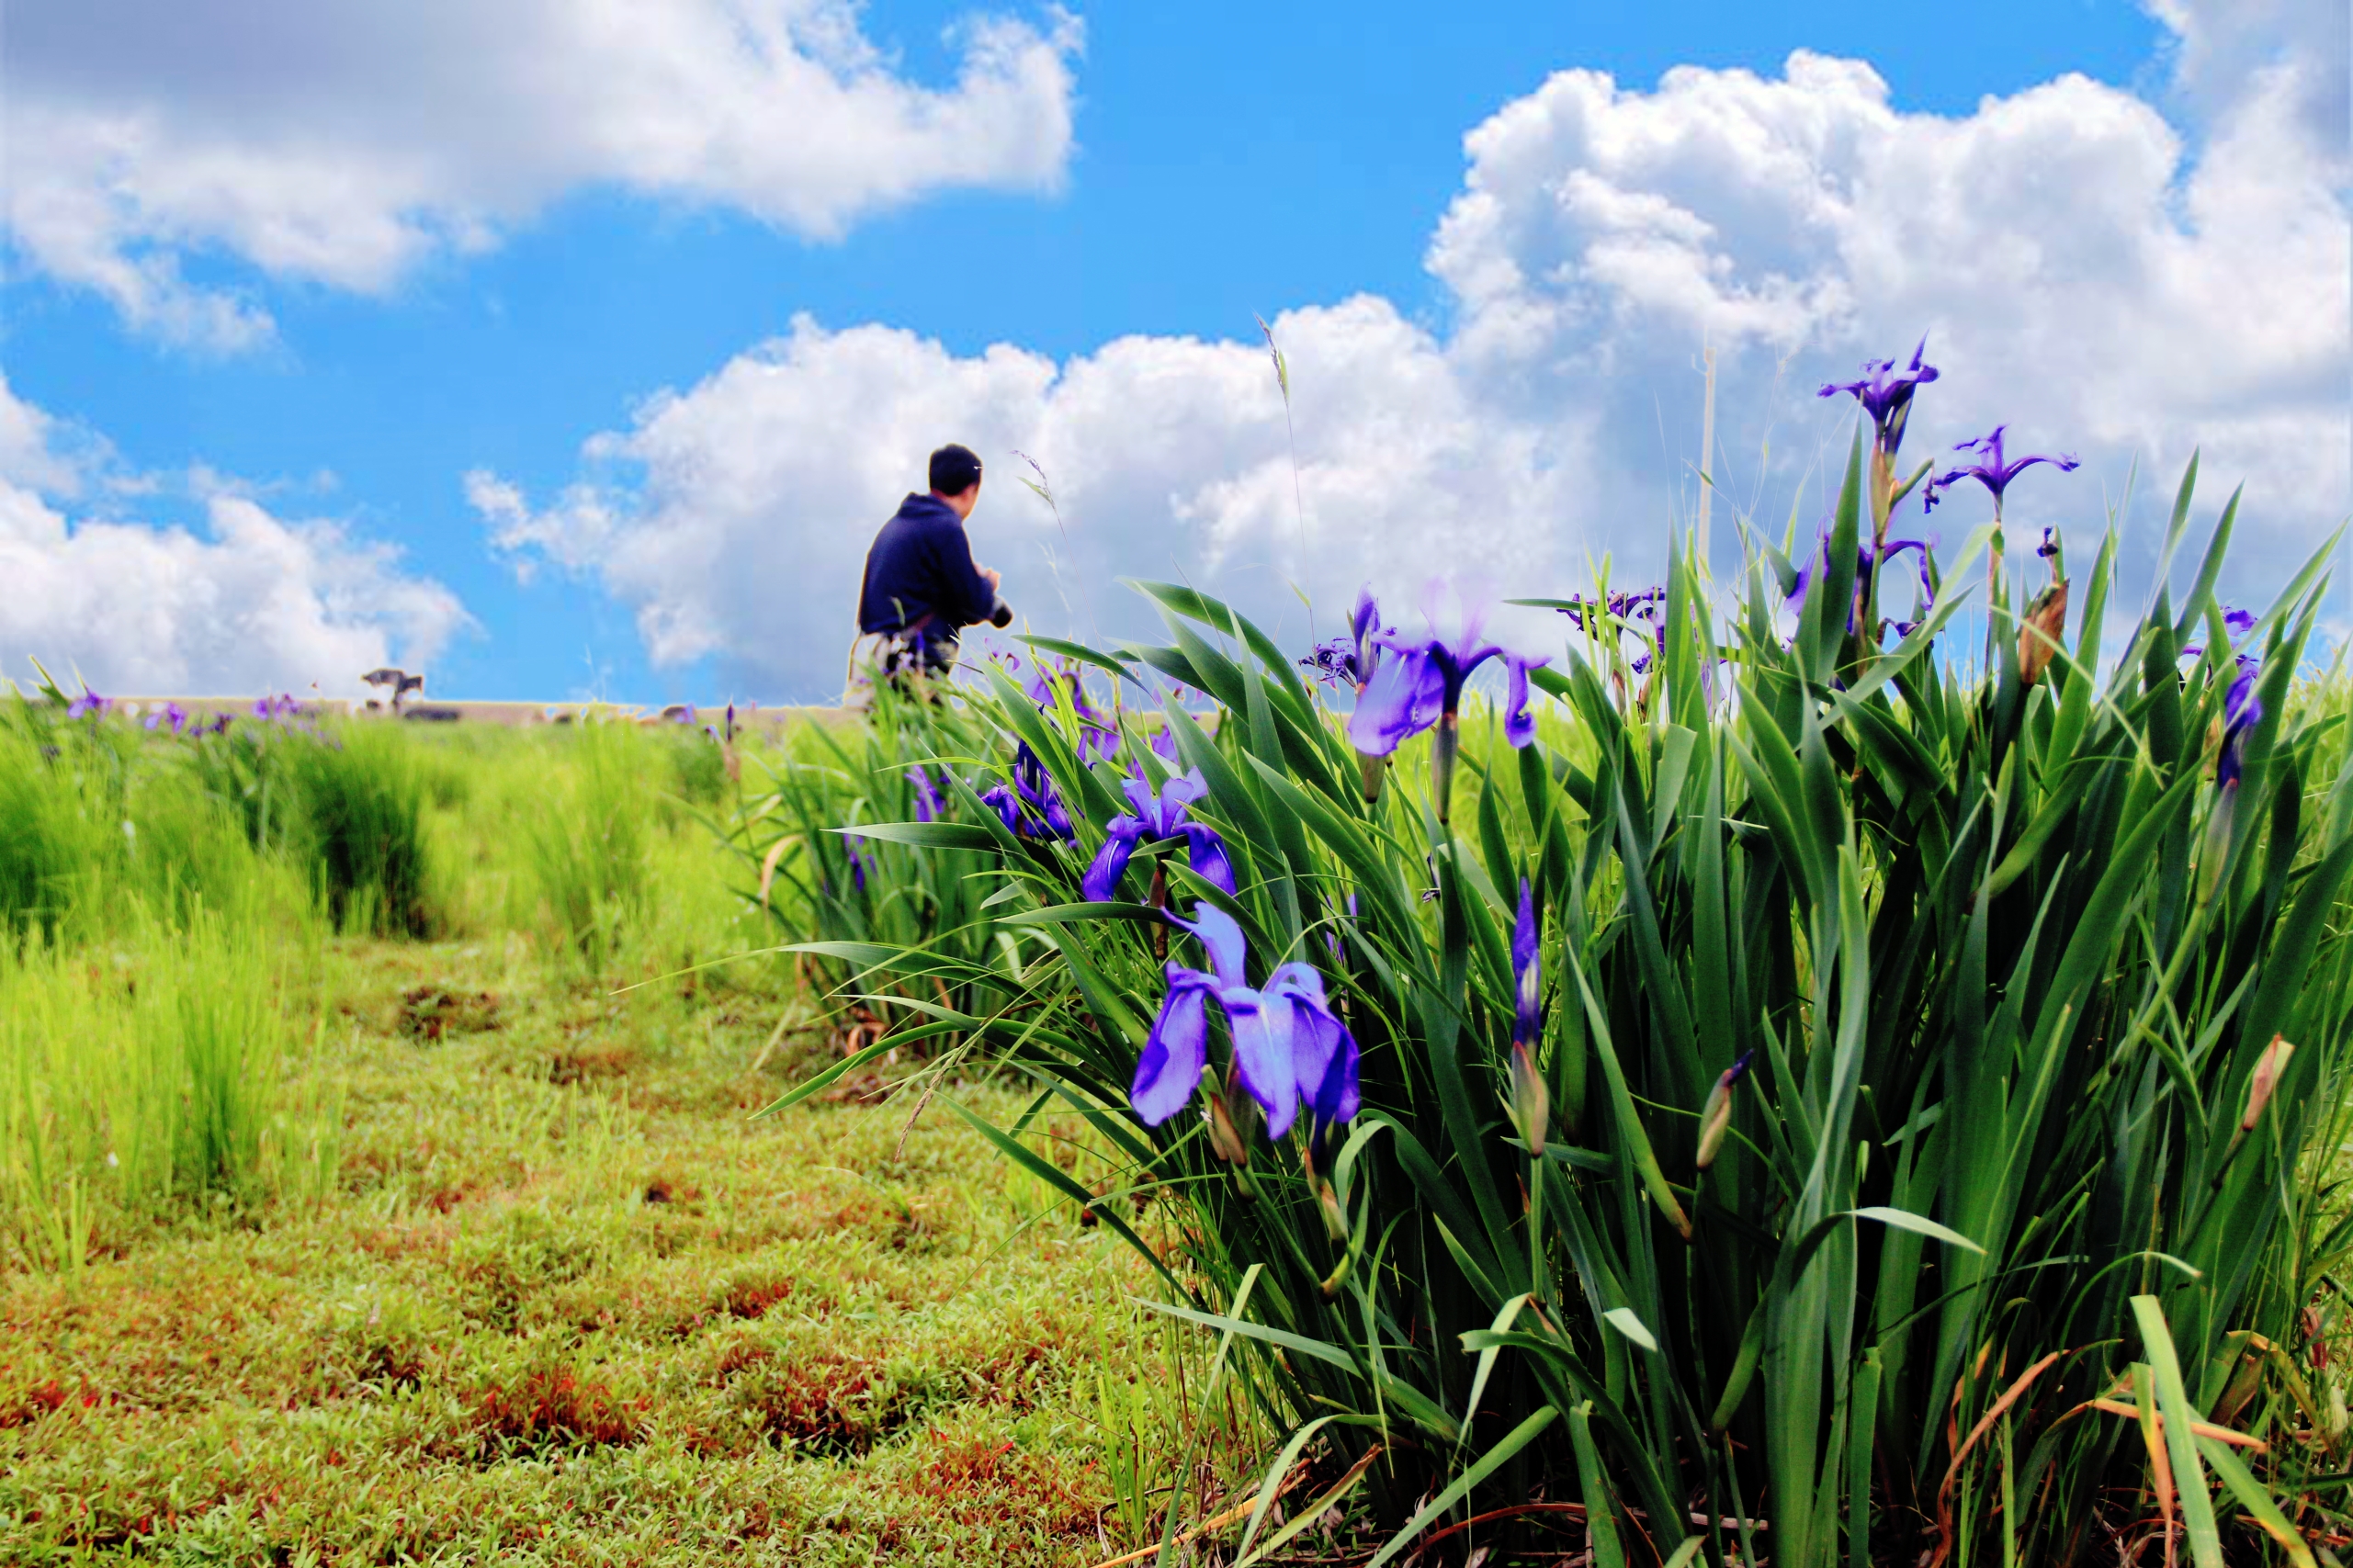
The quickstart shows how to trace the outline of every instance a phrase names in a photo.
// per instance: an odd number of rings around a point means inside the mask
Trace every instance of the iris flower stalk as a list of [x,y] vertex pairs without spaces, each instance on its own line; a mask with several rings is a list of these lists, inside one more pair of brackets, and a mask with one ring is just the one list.
[[2071,455],[2029,455],[2011,461],[2005,457],[2005,423],[1982,437],[1956,444],[1955,452],[1974,454],[1976,461],[1951,468],[1930,480],[1924,497],[1924,509],[1932,509],[1947,489],[1965,479],[1976,479],[1993,499],[1995,532],[1988,567],[1989,604],[1997,592],[1997,584],[2004,551],[2003,513],[2006,489],[2032,465],[2044,464],[2070,472],[2080,465]]
[[1909,482],[1899,491],[1895,482],[1894,461],[1907,424],[1910,406],[1917,388],[1939,378],[1939,370],[1924,363],[1925,333],[1907,366],[1899,371],[1894,359],[1865,361],[1862,378],[1854,382],[1825,384],[1816,394],[1825,399],[1843,393],[1853,395],[1874,427],[1870,484],[1874,541],[1883,541],[1894,506],[1909,488]]
[[1483,612],[1467,615],[1462,633],[1451,641],[1435,635],[1410,641],[1385,632],[1373,639],[1396,657],[1382,660],[1363,689],[1347,728],[1351,744],[1363,755],[1387,758],[1405,739],[1435,727],[1431,750],[1432,790],[1439,824],[1449,822],[1452,785],[1459,743],[1459,713],[1463,691],[1470,675],[1489,660],[1502,659],[1509,673],[1505,715],[1505,736],[1514,749],[1524,748],[1535,736],[1534,719],[1528,710],[1529,671],[1548,662],[1543,659],[1530,660],[1479,640]]

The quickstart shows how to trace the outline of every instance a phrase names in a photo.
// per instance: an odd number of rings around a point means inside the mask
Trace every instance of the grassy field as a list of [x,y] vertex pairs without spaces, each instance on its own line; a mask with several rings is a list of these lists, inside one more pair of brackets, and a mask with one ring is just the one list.
[[[1137,1323],[1143,1266],[935,1106],[919,1123],[883,1096],[900,1063],[766,1121],[749,1116],[834,1049],[788,971],[756,963],[679,976],[683,964],[770,938],[727,894],[727,866],[660,773],[645,774],[643,910],[584,940],[565,941],[531,814],[594,784],[556,743],[500,740],[492,751],[444,757],[429,825],[440,890],[435,941],[318,933],[279,943],[279,982],[266,993],[287,1042],[263,1064],[293,1178],[146,1207],[80,1198],[87,1246],[42,1268],[23,1244],[0,1279],[0,1561],[1092,1562],[1157,1537],[1168,1475],[1187,1437],[1199,1347]],[[58,987],[148,975],[138,942],[118,928],[59,953],[54,974],[10,973],[11,1012]],[[1039,1118],[1030,1142],[1088,1179],[1072,1127]],[[947,1088],[1001,1122],[1024,1103],[1001,1086]],[[1226,1472],[1248,1457],[1231,1441],[1200,1445]]]

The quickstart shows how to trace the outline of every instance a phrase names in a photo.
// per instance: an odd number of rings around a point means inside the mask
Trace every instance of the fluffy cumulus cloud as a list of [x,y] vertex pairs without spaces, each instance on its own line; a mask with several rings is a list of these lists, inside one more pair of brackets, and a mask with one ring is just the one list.
[[390,6],[369,0],[85,0],[12,13],[0,130],[8,148],[7,233],[31,268],[102,294],[132,323],[173,339],[233,348],[268,333],[271,321],[252,295],[191,279],[220,276],[223,258],[275,277],[381,290],[435,252],[478,248],[568,191],[596,186],[744,210],[791,232],[823,239],[866,214],[946,187],[1050,188],[1061,179],[1071,143],[1072,62],[1080,26],[1058,10],[1038,24],[983,16],[958,25],[955,79],[925,85],[863,35],[853,0],[673,0],[658,6],[581,5],[569,0],[419,0]]
[[[803,320],[789,335],[735,358],[699,387],[654,400],[631,430],[592,441],[587,476],[537,510],[515,487],[485,472],[467,480],[496,545],[519,559],[591,571],[637,612],[647,646],[658,664],[717,654],[733,671],[798,696],[819,695],[838,676],[864,555],[873,530],[922,476],[923,454],[951,434],[986,455],[983,501],[970,525],[978,557],[1006,570],[1007,592],[1043,630],[1133,630],[1130,596],[1111,585],[1118,576],[1228,582],[1341,581],[1375,556],[1400,579],[1465,568],[1504,577],[1526,562],[1499,517],[1541,514],[1543,459],[1526,425],[1488,429],[1439,344],[1381,300],[1363,299],[1280,317],[1274,328],[1295,363],[1311,366],[1325,415],[1303,430],[1295,488],[1280,395],[1263,346],[1183,339],[1127,337],[1067,365],[1006,346],[962,358],[911,333],[873,326],[831,333]],[[1261,592],[1251,610],[1304,626],[1300,606]],[[1051,505],[1020,480],[1044,481]]]
[[19,681],[32,677],[27,660],[37,659],[62,681],[76,673],[103,693],[134,694],[236,694],[282,690],[355,695],[360,674],[390,661],[420,667],[470,621],[456,598],[438,583],[404,573],[392,548],[356,537],[333,522],[288,522],[274,515],[251,496],[208,476],[196,481],[208,525],[203,535],[93,515],[158,484],[118,472],[103,444],[17,398],[0,379],[0,651]]
[[[1917,457],[2008,421],[2015,447],[2079,451],[2085,471],[2021,482],[2012,520],[2097,525],[2137,464],[2143,504],[2125,512],[2128,567],[2154,555],[2151,496],[2201,446],[2208,476],[2249,480],[2237,590],[2257,597],[2348,511],[2347,370],[2353,346],[2342,90],[2309,56],[2344,10],[2288,0],[2248,10],[2165,0],[2178,39],[2166,106],[2072,74],[1950,117],[1906,112],[1868,64],[1797,52],[1777,75],[1684,68],[1641,90],[1590,71],[1564,71],[1468,134],[1465,185],[1437,224],[1427,262],[1453,299],[1442,332],[1424,330],[1376,298],[1289,311],[1273,323],[1292,367],[1298,475],[1274,378],[1259,343],[1131,338],[1060,364],[1009,345],[963,358],[906,331],[799,325],[590,442],[579,483],[537,502],[487,473],[469,484],[502,548],[594,576],[635,611],[657,661],[711,655],[786,694],[813,695],[835,678],[864,544],[939,439],[966,439],[992,465],[975,538],[1046,629],[1131,629],[1135,613],[1104,585],[1115,572],[1184,578],[1299,627],[1294,586],[1335,607],[1370,573],[1397,592],[1438,570],[1520,592],[1570,592],[1604,551],[1625,571],[1656,567],[1671,519],[1689,516],[1699,453],[1700,345],[1714,345],[1720,372],[1716,514],[1752,499],[1771,526],[1821,511],[1818,468],[1843,456],[1845,408],[1812,398],[1814,385],[1929,336],[1944,375],[1913,421]],[[1021,451],[1050,473],[1061,519],[1011,483]],[[1935,517],[1955,537],[1978,517],[1964,495]]]

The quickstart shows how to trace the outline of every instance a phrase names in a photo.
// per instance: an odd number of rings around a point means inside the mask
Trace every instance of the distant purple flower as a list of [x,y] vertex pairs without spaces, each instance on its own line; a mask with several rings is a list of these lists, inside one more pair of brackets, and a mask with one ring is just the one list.
[[855,846],[864,840],[858,834],[845,834],[844,839],[844,851],[855,890],[864,893],[866,886],[866,861]]
[[2049,464],[2067,472],[2079,467],[2078,461],[2072,456],[2030,455],[2012,461],[2005,461],[2004,444],[2006,425],[1997,425],[1985,436],[1956,445],[1955,451],[1976,453],[1978,461],[1969,466],[1956,468],[1930,479],[1924,496],[1924,510],[1933,507],[1947,489],[1964,479],[1975,479],[1992,494],[1997,520],[2001,515],[2005,488],[2028,468],[2036,464]]
[[1348,739],[1360,753],[1389,756],[1403,740],[1458,713],[1467,677],[1490,659],[1502,659],[1509,672],[1505,714],[1505,737],[1515,749],[1526,746],[1534,737],[1534,719],[1528,710],[1529,671],[1549,662],[1544,659],[1529,660],[1478,639],[1483,615],[1467,616],[1462,634],[1451,642],[1437,636],[1405,640],[1393,633],[1380,633],[1376,640],[1397,657],[1384,660],[1362,694],[1348,727]]
[[[2224,611],[2225,626],[2234,647],[2252,630],[2257,618],[2252,612],[2226,607]],[[2205,644],[2200,643],[2185,644],[2179,651],[2181,657],[2189,658],[2203,655]]]
[[86,716],[103,716],[114,707],[113,700],[100,694],[85,686],[82,694],[69,704],[66,712],[69,719],[77,719]]
[[1634,658],[1630,667],[1637,675],[1647,671],[1657,653],[1663,652],[1667,637],[1662,614],[1667,591],[1662,584],[1644,589],[1614,592],[1602,598],[1588,600],[1581,595],[1573,596],[1567,604],[1554,606],[1581,630],[1598,635],[1613,626],[1621,633],[1640,637],[1644,650]]
[[[1035,671],[1024,687],[1029,698],[1046,713],[1058,712],[1061,697],[1066,694],[1080,727],[1078,754],[1081,765],[1115,754],[1122,741],[1114,716],[1093,705],[1086,688],[1083,670],[1075,662],[1067,660],[1054,665],[1039,659],[1028,666]],[[1009,653],[1001,656],[1011,672],[1018,678],[1024,667],[1020,655]]]
[[917,764],[909,771],[913,788],[916,820],[920,823],[930,823],[942,815],[942,800],[938,788],[930,773],[924,766]]
[[1057,785],[1035,753],[1024,741],[1017,749],[1012,785],[997,784],[980,796],[983,804],[993,808],[1008,829],[1024,837],[1066,841],[1075,837],[1075,829]]
[[1374,638],[1381,629],[1378,606],[1368,583],[1362,587],[1351,615],[1349,634],[1320,645],[1298,662],[1316,671],[1319,678],[1332,683],[1345,682],[1361,693],[1373,677],[1379,663],[1381,646]]
[[188,714],[175,701],[167,703],[163,710],[149,715],[144,721],[144,728],[153,732],[167,726],[170,733],[175,737],[183,735],[188,722]]
[[[1866,539],[1858,545],[1857,584],[1872,571],[1875,555],[1883,570],[1897,556],[1908,551],[1916,554],[1920,592],[1923,597],[1922,616],[1934,603],[1935,590],[1931,570],[1933,540],[1894,539],[1878,548]],[[1796,581],[1786,601],[1791,611],[1801,614],[1812,587],[1827,566],[1828,540],[1825,537],[1817,553],[1797,572]],[[1856,604],[1850,604],[1846,629],[1850,633],[1856,629]],[[1898,636],[1908,635],[1919,621],[1895,623]]]
[[1897,372],[1894,359],[1864,361],[1864,378],[1856,382],[1826,384],[1818,389],[1818,397],[1828,398],[1843,392],[1854,395],[1874,424],[1876,448],[1889,457],[1898,449],[1908,416],[1909,404],[1917,387],[1939,378],[1939,370],[1924,364],[1925,333],[1907,367]]
[[689,703],[681,705],[674,716],[673,722],[689,728],[696,725],[698,721],[697,709],[694,704]]
[[1230,896],[1237,891],[1234,874],[1222,840],[1212,827],[1185,820],[1191,804],[1205,796],[1208,789],[1198,769],[1166,779],[1157,798],[1141,774],[1130,774],[1122,787],[1133,809],[1113,818],[1106,826],[1106,840],[1082,878],[1082,893],[1089,901],[1101,902],[1111,898],[1132,857],[1142,843],[1182,838],[1187,843],[1190,868]]
[[1180,759],[1172,730],[1164,725],[1151,733],[1148,742],[1149,749],[1157,755],[1172,763]]
[[1320,975],[1296,962],[1278,966],[1261,989],[1247,986],[1245,938],[1234,919],[1205,904],[1195,908],[1193,920],[1171,922],[1199,939],[1212,964],[1208,973],[1171,963],[1165,967],[1169,988],[1138,1061],[1130,1100],[1148,1125],[1169,1121],[1192,1099],[1205,1067],[1207,1053],[1206,1002],[1215,998],[1226,1014],[1233,1044],[1233,1066],[1243,1086],[1264,1111],[1270,1139],[1287,1134],[1304,1097],[1317,1134],[1353,1117],[1360,1107],[1359,1048],[1326,999]]

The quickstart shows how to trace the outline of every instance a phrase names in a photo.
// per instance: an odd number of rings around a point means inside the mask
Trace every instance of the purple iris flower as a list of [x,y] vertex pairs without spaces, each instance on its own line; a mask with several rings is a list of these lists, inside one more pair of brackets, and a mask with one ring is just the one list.
[[1548,1122],[1548,1089],[1534,1061],[1542,1032],[1541,930],[1529,881],[1522,877],[1511,949],[1514,997],[1514,1016],[1510,1068],[1512,1114],[1533,1157],[1543,1156]]
[[1509,673],[1504,733],[1513,748],[1524,748],[1535,736],[1534,719],[1528,707],[1529,671],[1549,663],[1545,659],[1530,660],[1479,640],[1481,615],[1470,615],[1461,635],[1451,642],[1436,636],[1409,640],[1384,632],[1374,639],[1397,656],[1382,662],[1362,693],[1348,727],[1348,739],[1359,752],[1386,757],[1405,739],[1458,714],[1467,677],[1490,659],[1503,659]]
[[1177,747],[1172,731],[1164,725],[1152,732],[1148,742],[1149,748],[1154,753],[1172,764],[1179,760]]
[[[2224,606],[2225,627],[2233,644],[2251,631],[2257,618],[2254,613]],[[2183,645],[2179,651],[2180,658],[2191,658],[2201,656],[2205,647],[2201,642]]]
[[1348,635],[1319,645],[1310,654],[1299,660],[1329,683],[1345,682],[1361,693],[1373,677],[1380,660],[1381,645],[1374,639],[1381,630],[1378,606],[1368,583],[1362,587],[1350,617]]
[[1075,829],[1057,785],[1035,754],[1024,741],[1017,748],[1012,785],[997,784],[980,797],[983,803],[994,808],[1008,829],[1024,837],[1067,841],[1075,837]]
[[916,820],[920,823],[931,823],[942,815],[942,800],[938,788],[930,773],[924,766],[917,764],[909,771],[913,786]]
[[252,708],[253,716],[266,721],[281,722],[288,718],[300,716],[304,710],[303,705],[290,694],[282,693],[275,696],[266,695],[255,700]]
[[[1857,584],[1869,576],[1875,559],[1884,568],[1902,553],[1912,552],[1917,558],[1922,603],[1919,615],[1924,620],[1927,610],[1934,605],[1935,590],[1930,569],[1933,540],[1895,539],[1877,547],[1868,540],[1858,543]],[[1789,609],[1801,614],[1811,588],[1827,565],[1828,540],[1826,536],[1817,554],[1800,569],[1787,600]],[[1895,623],[1897,635],[1906,636],[1921,622],[1917,619]],[[1857,604],[1850,604],[1846,629],[1851,634],[1856,628]]]
[[1130,774],[1122,787],[1134,810],[1114,818],[1106,827],[1106,840],[1082,878],[1082,893],[1089,901],[1109,900],[1140,843],[1182,838],[1187,843],[1190,868],[1230,896],[1237,891],[1234,873],[1221,840],[1212,827],[1184,820],[1191,804],[1205,796],[1208,789],[1199,770],[1167,778],[1157,798],[1141,774]]
[[2226,695],[2223,739],[2215,773],[2218,788],[2235,788],[2242,777],[2244,743],[2249,731],[2263,716],[2263,707],[2254,690],[2261,671],[2260,660],[2244,653],[2237,658],[2238,672]]
[[1521,882],[1519,906],[1515,920],[1511,953],[1515,998],[1514,1043],[1533,1050],[1541,1033],[1541,971],[1539,963],[1540,930],[1530,883],[1523,877]]
[[1955,468],[1929,480],[1923,501],[1924,510],[1933,507],[1946,489],[1964,479],[1975,479],[1992,494],[1997,520],[2001,515],[2005,488],[2028,468],[2036,464],[2049,464],[2067,472],[2080,466],[2073,456],[2031,455],[2006,462],[2004,448],[2005,425],[1997,425],[1987,435],[1956,445],[1955,451],[1976,453],[1977,460],[1970,466]]
[[1855,396],[1873,423],[1878,452],[1891,457],[1900,446],[1912,398],[1917,387],[1939,378],[1939,370],[1924,364],[1925,333],[1907,367],[1898,372],[1894,359],[1864,361],[1864,378],[1854,382],[1825,384],[1816,394],[1826,399],[1842,392]]
[[1233,1043],[1235,1072],[1265,1114],[1270,1139],[1287,1134],[1304,1097],[1318,1135],[1353,1116],[1361,1106],[1358,1045],[1326,1001],[1320,975],[1304,964],[1279,965],[1261,989],[1247,986],[1245,939],[1233,919],[1209,906],[1196,906],[1193,919],[1171,922],[1198,938],[1212,964],[1207,973],[1171,963],[1165,968],[1170,987],[1137,1064],[1130,1101],[1148,1125],[1165,1123],[1193,1098],[1207,1062],[1206,1003],[1215,998],[1226,1014]]
[[151,731],[168,726],[169,731],[175,737],[182,736],[187,727],[189,715],[175,702],[169,702],[162,711],[148,716],[144,722],[144,728]]
[[[1067,690],[1073,713],[1080,724],[1078,753],[1081,765],[1115,754],[1121,740],[1114,716],[1094,706],[1088,694],[1081,669],[1072,660],[1051,665],[1040,660],[1031,666],[1035,672],[1025,688],[1030,699],[1046,713],[1058,710],[1059,694]],[[1019,655],[1004,655],[1011,672],[1018,677],[1023,665]]]
[[845,856],[851,872],[854,886],[857,891],[864,893],[866,886],[866,861],[855,846],[863,840],[860,836],[854,834],[844,835]]
[[[1589,601],[1579,594],[1555,608],[1581,630],[1597,635],[1614,626],[1622,633],[1641,637],[1645,650],[1634,657],[1630,667],[1635,674],[1646,673],[1655,657],[1665,649],[1666,631],[1662,617],[1666,589],[1662,584],[1644,589],[1615,592]],[[1633,625],[1637,621],[1651,623],[1648,626]]]
[[85,687],[82,694],[69,703],[66,716],[71,719],[76,719],[88,716],[102,716],[113,708],[113,701]]

